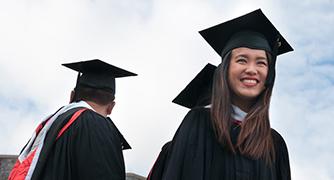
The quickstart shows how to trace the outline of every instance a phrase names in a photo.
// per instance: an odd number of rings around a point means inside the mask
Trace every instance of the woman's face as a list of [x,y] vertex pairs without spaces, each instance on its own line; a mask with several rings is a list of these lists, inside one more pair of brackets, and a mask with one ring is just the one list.
[[231,58],[228,71],[228,82],[231,89],[235,97],[232,101],[238,99],[243,101],[246,100],[253,100],[260,95],[260,94],[265,88],[265,82],[267,77],[268,71],[268,61],[265,50],[250,49],[250,48],[241,47],[239,48],[233,49],[231,54]]

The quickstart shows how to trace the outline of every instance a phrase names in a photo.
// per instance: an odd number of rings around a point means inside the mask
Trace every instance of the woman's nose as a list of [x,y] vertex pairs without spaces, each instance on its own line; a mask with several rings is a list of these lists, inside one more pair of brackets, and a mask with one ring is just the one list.
[[249,63],[246,67],[245,72],[250,75],[254,75],[257,74],[258,71],[257,70],[256,65],[250,64]]

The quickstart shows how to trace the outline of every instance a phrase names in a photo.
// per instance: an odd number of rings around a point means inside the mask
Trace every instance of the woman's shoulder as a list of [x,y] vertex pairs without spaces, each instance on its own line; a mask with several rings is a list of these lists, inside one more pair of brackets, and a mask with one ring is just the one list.
[[210,114],[210,108],[209,108],[205,106],[199,106],[195,107],[189,110],[188,114]]
[[210,109],[202,107],[197,107],[190,109],[182,121],[180,127],[193,129],[193,127],[195,127],[203,125],[203,123],[208,123],[206,122],[210,121],[211,116],[210,115]]
[[279,132],[272,128],[271,127],[271,132],[272,136],[275,141],[283,141],[284,143],[284,138],[283,137]]
[[201,138],[199,137],[203,137],[205,136],[207,132],[211,132],[211,121],[210,110],[202,107],[197,107],[189,110],[187,114],[183,119],[174,136],[173,140],[173,144],[178,143],[180,146],[196,144]]
[[201,107],[195,107],[191,109],[190,109],[184,119],[191,119],[192,123],[194,123],[194,121],[201,121],[203,119],[210,119],[210,110],[209,108]]
[[287,148],[286,142],[285,141],[283,137],[279,132],[274,129],[271,129],[273,141],[274,141],[274,144],[276,147],[277,148],[286,150]]

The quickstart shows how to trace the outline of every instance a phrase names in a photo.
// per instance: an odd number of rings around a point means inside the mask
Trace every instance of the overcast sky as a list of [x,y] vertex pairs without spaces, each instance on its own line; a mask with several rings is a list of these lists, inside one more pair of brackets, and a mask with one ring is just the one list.
[[124,152],[127,171],[146,176],[160,151],[161,146],[172,138],[177,128],[188,110],[170,102],[198,72],[208,63],[219,65],[220,58],[198,33],[198,31],[260,8],[295,49],[295,51],[278,57],[277,76],[270,111],[271,125],[285,138],[289,151],[293,179],[314,180],[327,180],[334,179],[334,140],[333,136],[334,98],[334,0],[328,0],[256,0],[251,2],[246,0],[82,0],[28,0],[1,0],[0,8],[0,154],[18,154],[40,121],[47,115],[52,113],[61,106],[68,103],[69,95],[75,84],[76,73],[61,66],[62,63],[93,59],[97,58],[120,67],[139,74],[135,77],[117,79],[116,106],[111,117],[133,148]]

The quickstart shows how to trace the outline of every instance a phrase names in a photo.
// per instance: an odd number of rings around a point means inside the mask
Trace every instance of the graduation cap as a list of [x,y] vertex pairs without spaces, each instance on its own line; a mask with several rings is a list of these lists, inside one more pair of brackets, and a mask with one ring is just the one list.
[[95,60],[90,60],[71,63],[61,64],[64,66],[78,72],[78,76],[76,86],[77,87],[80,85],[97,89],[101,89],[109,92],[113,94],[115,94],[115,78],[118,78],[130,76],[136,76],[137,74],[128,71],[112,65],[102,61],[98,59],[93,59]]
[[255,49],[259,49],[264,50],[268,52],[272,55],[273,62],[269,65],[269,73],[267,81],[268,84],[273,84],[275,76],[275,66],[276,56],[286,53],[294,50],[275,27],[263,13],[260,8],[254,11],[234,19],[225,22],[209,28],[203,30],[199,32],[201,35],[222,58],[230,51],[235,48],[241,47],[245,47]]
[[212,87],[213,78],[214,72],[217,67],[209,63],[195,76],[195,77],[180,93],[172,102],[177,104],[188,108],[192,108],[198,106],[204,106],[210,104]]

